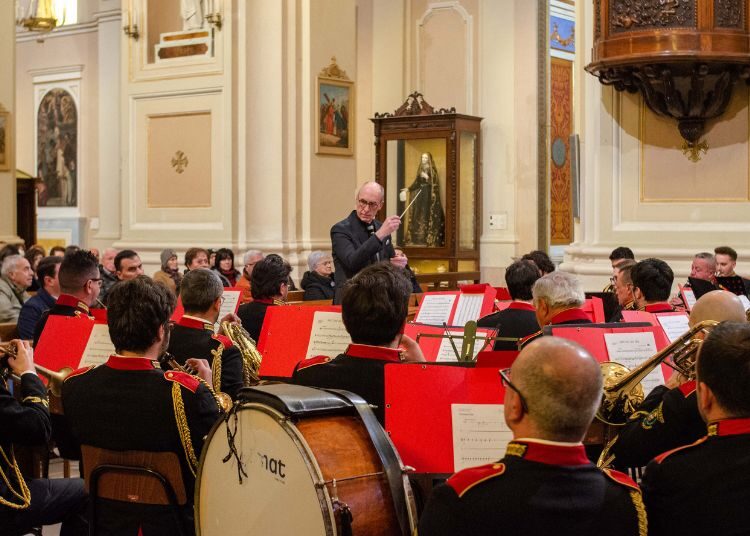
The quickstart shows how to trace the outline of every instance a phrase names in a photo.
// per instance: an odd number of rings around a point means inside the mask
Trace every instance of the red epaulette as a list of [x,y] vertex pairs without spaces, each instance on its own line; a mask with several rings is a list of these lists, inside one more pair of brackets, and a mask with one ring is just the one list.
[[79,376],[95,368],[95,365],[91,365],[86,367],[80,368],[72,372],[66,377],[64,381],[66,381],[71,378],[74,377]]
[[505,464],[499,462],[466,469],[459,472],[450,477],[446,482],[456,493],[460,498],[467,492],[475,486],[490,479],[501,475],[505,472],[506,468]]
[[698,445],[702,443],[706,440],[708,436],[704,436],[691,444],[682,446],[665,452],[655,457],[654,461],[658,464],[662,463],[666,458],[675,453]]
[[619,471],[606,468],[602,468],[603,473],[616,483],[623,485],[639,492],[640,492],[640,489],[636,482],[632,479],[625,473]]
[[218,334],[212,334],[212,338],[218,341],[223,345],[225,349],[233,347],[234,345],[231,339],[228,337],[224,335]]
[[696,391],[696,387],[697,383],[694,379],[684,383],[678,387],[682,394],[686,398],[691,394]]
[[324,364],[329,362],[333,359],[328,356],[321,355],[306,359],[300,362],[297,366],[297,370],[302,370],[308,368],[312,366]]
[[163,375],[166,380],[178,383],[182,386],[194,393],[196,392],[201,383],[197,377],[187,373],[178,371],[168,371]]

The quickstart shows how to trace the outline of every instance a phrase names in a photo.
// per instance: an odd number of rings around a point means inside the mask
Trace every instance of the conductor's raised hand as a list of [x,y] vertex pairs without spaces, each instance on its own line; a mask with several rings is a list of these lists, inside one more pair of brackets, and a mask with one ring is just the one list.
[[379,240],[383,241],[387,237],[393,233],[398,230],[401,224],[401,219],[398,215],[388,216],[381,226],[375,233]]

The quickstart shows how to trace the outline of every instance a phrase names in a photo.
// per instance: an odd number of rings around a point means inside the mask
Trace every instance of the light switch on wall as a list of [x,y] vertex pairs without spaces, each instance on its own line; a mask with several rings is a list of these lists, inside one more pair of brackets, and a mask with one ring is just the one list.
[[491,230],[503,230],[507,229],[507,213],[501,213],[497,214],[490,214],[490,224],[489,226]]

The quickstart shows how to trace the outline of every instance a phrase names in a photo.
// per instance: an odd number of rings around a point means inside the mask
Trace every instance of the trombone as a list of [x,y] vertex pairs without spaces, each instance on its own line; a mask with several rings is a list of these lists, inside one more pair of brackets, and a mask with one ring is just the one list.
[[[61,397],[62,385],[63,381],[74,371],[69,367],[63,367],[60,371],[56,372],[35,363],[34,366],[37,374],[48,380],[48,389],[53,396],[57,397]],[[0,353],[3,353],[0,357],[0,377],[5,381],[10,377],[20,381],[20,378],[13,373],[8,363],[8,358],[17,356],[17,350],[15,344],[9,343],[0,343]]]

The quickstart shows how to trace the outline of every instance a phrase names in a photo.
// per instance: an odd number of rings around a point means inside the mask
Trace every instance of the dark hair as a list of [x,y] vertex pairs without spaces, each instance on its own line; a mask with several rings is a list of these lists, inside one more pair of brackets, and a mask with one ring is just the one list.
[[88,280],[99,278],[100,274],[96,257],[88,251],[80,249],[67,254],[63,257],[58,275],[61,291],[68,294],[74,294],[83,288]]
[[532,288],[534,284],[540,277],[538,268],[532,261],[526,260],[521,260],[513,263],[506,268],[505,279],[507,287],[512,299],[517,300],[532,300]]
[[342,317],[344,324],[354,343],[374,345],[382,345],[390,343],[402,329],[408,312],[408,302],[412,287],[410,282],[403,270],[384,262],[366,267],[344,285],[342,297]]
[[623,259],[615,265],[615,268],[622,274],[623,282],[627,284],[632,284],[631,272],[633,268],[637,263],[631,259]]
[[214,269],[220,270],[220,261],[228,258],[232,260],[232,269],[234,269],[234,255],[231,249],[225,248],[221,248],[215,251],[215,256]]
[[609,256],[609,260],[612,261],[622,259],[635,259],[633,251],[627,247],[621,246],[614,249]]
[[55,275],[56,265],[63,263],[63,258],[56,256],[51,256],[49,257],[44,257],[39,263],[36,272],[37,279],[40,287],[44,289],[45,277],[50,277],[54,279]]
[[78,250],[81,249],[79,246],[75,245],[68,245],[64,250],[64,252],[66,255],[73,252]]
[[34,259],[38,256],[45,257],[46,253],[43,247],[35,245],[26,250],[25,257],[29,262],[33,268]]
[[721,407],[735,417],[750,417],[750,324],[735,322],[723,322],[713,329],[702,344],[697,363],[698,380],[706,384],[712,391]]
[[544,275],[555,271],[555,267],[550,258],[545,252],[539,250],[535,250],[523,256],[521,260],[528,260],[533,262],[539,269],[542,273]]
[[200,313],[206,311],[223,293],[223,285],[217,273],[208,269],[196,269],[190,271],[183,277],[180,287],[180,296],[186,313]]
[[631,270],[630,276],[634,287],[639,288],[647,302],[666,301],[669,297],[674,277],[673,272],[666,262],[662,260],[654,258],[648,258],[637,263]]
[[204,253],[207,258],[210,256],[208,251],[202,248],[193,247],[187,250],[185,254],[185,267],[189,267],[193,261],[200,253]]
[[163,285],[146,276],[141,275],[131,280],[122,281],[112,287],[107,296],[107,320],[110,337],[117,352],[127,351],[139,353],[143,353],[157,340],[159,327],[166,325],[174,311],[176,299],[173,293]]
[[64,255],[66,252],[66,248],[62,246],[56,245],[51,248],[49,252],[50,256],[54,256],[56,252],[62,252]]
[[114,260],[115,271],[121,271],[121,261],[124,259],[131,259],[137,257],[138,253],[133,250],[128,249],[120,251],[115,257]]
[[715,255],[728,255],[732,260],[736,262],[738,256],[736,251],[732,248],[728,246],[715,247],[714,251]]
[[274,254],[270,254],[260,261],[255,265],[251,276],[251,290],[253,298],[266,299],[272,298],[280,293],[280,287],[282,283],[287,283],[291,270],[291,266],[281,256]]
[[0,250],[0,265],[2,262],[6,257],[13,255],[20,255],[20,250],[16,245],[10,244],[5,244]]

